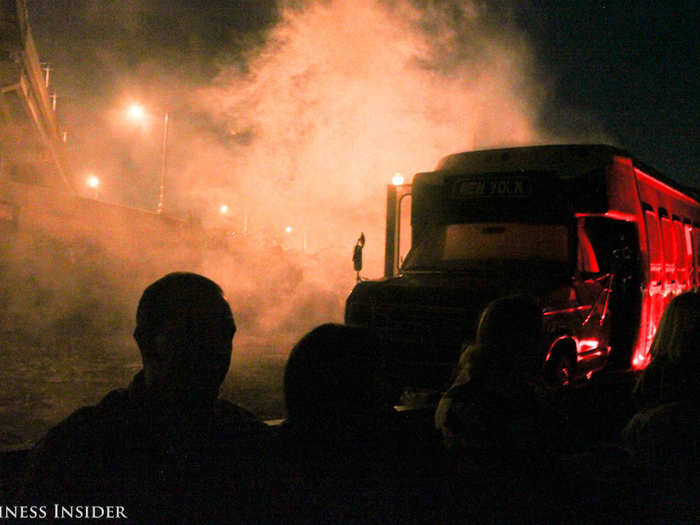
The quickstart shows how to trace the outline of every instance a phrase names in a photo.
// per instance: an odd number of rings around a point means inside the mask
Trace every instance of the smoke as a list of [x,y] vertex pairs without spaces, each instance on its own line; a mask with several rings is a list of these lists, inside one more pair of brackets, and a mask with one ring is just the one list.
[[[4,250],[3,269],[7,278],[0,292],[5,324],[17,327],[17,340],[31,339],[45,352],[61,347],[60,336],[86,335],[92,349],[104,343],[95,334],[129,334],[140,290],[167,271],[188,270],[202,273],[222,284],[238,324],[236,351],[284,353],[304,333],[322,322],[342,321],[344,302],[354,283],[350,252],[361,231],[367,236],[364,276],[379,277],[383,264],[385,188],[397,171],[407,177],[433,168],[442,156],[464,150],[552,141],[541,114],[548,87],[535,68],[535,58],[527,37],[509,20],[479,1],[352,0],[287,2],[278,9],[266,2],[238,2],[226,13],[214,9],[171,8],[172,2],[97,3],[85,0],[80,13],[45,19],[45,42],[56,40],[56,60],[74,67],[56,71],[55,84],[71,86],[58,108],[68,128],[78,188],[87,169],[101,176],[99,200],[155,209],[161,172],[162,115],[169,111],[165,212],[188,221],[186,236],[177,227],[159,227],[142,213],[72,204],[49,221],[20,216],[19,236],[27,237]],[[137,127],[124,121],[124,109],[131,100],[146,104],[151,118]],[[23,235],[23,225],[62,225],[55,231]],[[70,351],[67,360],[87,360],[85,352]],[[102,359],[114,353],[105,348],[92,354]],[[131,342],[128,361],[138,358]]]
[[[550,141],[539,123],[547,86],[536,74],[535,61],[527,38],[508,17],[474,1],[337,0],[284,3],[279,9],[245,1],[226,12],[179,7],[175,13],[153,1],[108,7],[108,18],[96,3],[83,1],[81,13],[70,20],[75,31],[81,23],[103,38],[93,40],[94,49],[54,28],[76,70],[69,77],[83,104],[65,102],[69,121],[76,126],[73,150],[78,188],[85,169],[95,170],[102,177],[99,199],[153,209],[157,201],[160,175],[165,175],[165,212],[205,226],[206,247],[171,244],[151,257],[149,270],[137,259],[146,252],[127,254],[130,245],[112,241],[134,235],[135,222],[113,218],[110,231],[90,238],[117,267],[101,272],[117,293],[125,288],[120,280],[130,273],[145,276],[128,282],[142,284],[158,270],[192,270],[206,274],[221,283],[240,322],[239,337],[284,341],[284,346],[318,323],[342,320],[344,300],[354,283],[350,252],[361,231],[367,236],[364,276],[378,277],[382,268],[385,214],[385,186],[397,171],[409,179],[414,173],[432,169],[443,155],[464,150]],[[145,104],[149,117],[138,124],[126,121],[124,111],[131,100]],[[169,113],[166,173],[161,169],[163,115]],[[60,318],[69,315],[71,301],[64,300],[55,312]],[[88,56],[101,66],[101,75],[84,66]],[[137,294],[132,290],[114,302],[129,305]],[[152,232],[151,246],[159,244],[162,233]],[[100,89],[88,97],[85,86],[92,83]]]
[[[289,3],[278,13],[278,23],[261,39],[242,52],[239,38],[231,43],[230,56],[213,80],[183,78],[176,70],[163,71],[153,58],[140,63],[130,94],[157,100],[170,111],[166,212],[201,220],[205,227],[220,234],[220,246],[203,251],[191,266],[221,283],[240,322],[239,337],[277,341],[282,348],[320,322],[342,321],[344,301],[355,281],[350,261],[351,249],[361,231],[367,236],[364,276],[379,277],[383,266],[386,185],[397,171],[409,179],[414,173],[432,169],[441,157],[454,151],[540,142],[546,138],[538,129],[540,84],[533,76],[531,49],[523,35],[486,8],[472,2],[384,2],[372,0]],[[155,116],[139,130],[139,145],[126,146],[135,136],[116,109],[109,118],[112,135],[135,165],[151,165],[158,174],[160,120]],[[146,192],[155,203],[156,178],[152,173],[149,192],[144,184],[131,184],[132,191]],[[122,94],[114,107],[124,108],[130,98]],[[224,48],[216,56],[226,57]]]
[[[353,1],[311,2],[304,8],[287,8],[262,49],[252,58],[244,70],[234,67],[222,71],[214,85],[195,91],[190,102],[230,138],[228,146],[230,191],[244,203],[251,226],[257,223],[279,231],[288,223],[306,236],[310,251],[331,251],[349,268],[347,258],[354,240],[363,230],[368,238],[367,274],[378,276],[382,258],[385,186],[397,171],[408,177],[417,172],[431,169],[442,156],[460,150],[531,143],[541,140],[534,123],[538,113],[534,87],[529,77],[530,51],[523,37],[498,31],[472,2],[452,2],[448,11],[430,4],[419,10],[406,2]],[[190,184],[201,175],[201,158],[193,157],[184,174]],[[211,201],[209,189],[195,183],[189,193],[202,201]]]

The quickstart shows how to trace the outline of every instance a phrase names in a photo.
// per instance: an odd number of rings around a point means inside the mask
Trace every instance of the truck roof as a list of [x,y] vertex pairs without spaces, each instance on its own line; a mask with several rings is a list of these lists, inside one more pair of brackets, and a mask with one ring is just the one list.
[[[437,178],[450,174],[464,174],[515,171],[537,171],[545,169],[555,171],[566,168],[566,172],[572,176],[579,175],[609,162],[616,156],[630,159],[635,167],[647,174],[699,201],[698,190],[680,184],[640,161],[623,149],[605,144],[555,144],[470,151],[452,154],[442,158],[433,172],[419,173],[425,183],[429,181],[424,178],[433,174]],[[437,183],[437,180],[429,182]]]

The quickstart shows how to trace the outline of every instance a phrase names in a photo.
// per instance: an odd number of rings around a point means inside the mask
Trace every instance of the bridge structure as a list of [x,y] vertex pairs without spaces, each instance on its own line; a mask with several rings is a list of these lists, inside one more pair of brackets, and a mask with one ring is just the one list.
[[26,0],[0,0],[0,180],[33,185],[56,191],[75,194],[66,153],[65,136],[60,127],[55,111],[55,100],[48,91],[48,77],[44,74],[28,21]]
[[[188,221],[152,211],[114,204],[80,195],[74,184],[62,130],[58,121],[49,88],[29,26],[26,0],[0,0],[0,305],[20,285],[10,277],[13,270],[28,271],[33,279],[41,270],[29,270],[46,260],[53,272],[63,271],[66,277],[88,273],[108,261],[115,267],[124,266],[127,260],[132,268],[138,267],[144,273],[156,273],[158,260],[167,265],[174,264],[172,255],[180,245],[195,245],[203,235]],[[35,290],[25,290],[25,295],[40,294]],[[132,263],[134,258],[141,260],[140,264]]]

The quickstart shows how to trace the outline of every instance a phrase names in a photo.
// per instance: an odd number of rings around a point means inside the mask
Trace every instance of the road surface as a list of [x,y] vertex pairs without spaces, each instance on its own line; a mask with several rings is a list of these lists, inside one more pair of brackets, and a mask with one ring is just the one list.
[[[112,389],[126,386],[140,367],[140,357],[135,343],[127,336],[97,337],[37,337],[34,342],[25,336],[17,336],[10,332],[0,332],[0,346],[3,350],[0,354],[0,451],[29,447],[51,427],[80,407],[97,403]],[[221,390],[221,396],[247,408],[262,419],[277,419],[285,416],[282,392],[283,370],[292,341],[265,342],[236,334],[231,368]]]

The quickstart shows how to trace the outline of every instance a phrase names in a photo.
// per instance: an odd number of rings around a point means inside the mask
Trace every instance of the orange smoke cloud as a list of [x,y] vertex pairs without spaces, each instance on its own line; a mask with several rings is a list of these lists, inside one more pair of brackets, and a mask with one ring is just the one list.
[[[297,232],[305,232],[309,251],[333,251],[344,258],[350,276],[349,250],[361,230],[367,234],[367,274],[378,275],[381,270],[384,216],[384,188],[396,171],[409,175],[433,168],[439,158],[454,151],[539,141],[533,121],[537,111],[529,76],[530,50],[520,35],[498,33],[482,20],[481,12],[469,2],[462,2],[458,26],[437,8],[419,10],[406,3],[387,4],[371,0],[343,0],[332,2],[313,2],[302,10],[287,9],[263,48],[252,57],[245,72],[237,68],[221,72],[215,86],[198,91],[191,102],[239,140],[231,140],[229,186],[223,185],[216,190],[230,193],[246,210],[252,227],[263,224],[272,229],[292,225]],[[209,189],[198,187],[192,197],[208,200]],[[199,171],[195,158],[185,171],[193,179]]]

